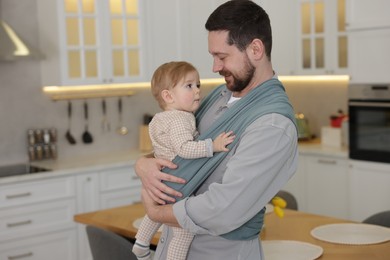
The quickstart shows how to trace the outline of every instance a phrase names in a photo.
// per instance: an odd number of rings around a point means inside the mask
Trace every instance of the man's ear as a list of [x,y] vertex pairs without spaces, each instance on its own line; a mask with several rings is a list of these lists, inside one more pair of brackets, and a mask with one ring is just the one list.
[[265,56],[265,47],[263,43],[260,39],[254,39],[250,45],[250,51],[254,58],[257,59],[263,57],[264,54]]
[[172,96],[170,91],[168,90],[164,90],[161,92],[161,96],[165,103],[169,104],[173,103],[174,100]]

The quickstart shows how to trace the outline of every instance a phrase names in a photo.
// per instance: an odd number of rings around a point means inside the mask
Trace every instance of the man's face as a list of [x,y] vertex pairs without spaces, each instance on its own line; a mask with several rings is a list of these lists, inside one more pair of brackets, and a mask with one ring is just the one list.
[[241,52],[235,45],[228,45],[227,43],[228,31],[210,31],[208,37],[208,41],[209,51],[213,58],[213,72],[217,72],[222,76],[224,76],[226,83],[228,89],[234,92],[240,92],[247,87],[252,79],[255,72],[255,68],[252,64],[246,52],[246,51]]

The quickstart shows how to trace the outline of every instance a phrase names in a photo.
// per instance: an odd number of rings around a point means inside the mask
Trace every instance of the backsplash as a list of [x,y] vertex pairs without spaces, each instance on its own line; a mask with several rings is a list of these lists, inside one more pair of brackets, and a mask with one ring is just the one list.
[[[78,144],[72,145],[67,142],[65,135],[68,128],[67,107],[67,101],[52,101],[42,93],[39,61],[33,60],[21,60],[13,62],[0,62],[0,143],[0,165],[24,162],[28,161],[26,130],[40,128],[57,128],[57,150],[59,159],[96,154],[101,154],[138,148],[139,127],[142,123],[144,113],[153,114],[161,110],[148,90],[139,91],[133,96],[123,98],[123,115],[124,123],[129,130],[128,135],[118,135],[115,130],[119,122],[117,107],[117,98],[107,98],[107,116],[111,126],[111,132],[103,132],[101,128],[102,116],[101,99],[94,99],[88,100],[89,110],[89,131],[93,137],[93,144],[84,144],[81,139],[85,126],[83,107],[84,100],[74,100],[73,105],[72,133]],[[285,86],[296,112],[303,112],[307,117],[314,134],[319,135],[321,126],[328,124],[330,114],[334,113],[339,109],[347,110],[347,86],[337,86],[333,84],[292,83]],[[35,46],[39,46],[37,21],[36,0],[28,0],[8,1],[2,0],[3,11],[0,15],[11,24],[16,32],[24,36],[26,41]]]

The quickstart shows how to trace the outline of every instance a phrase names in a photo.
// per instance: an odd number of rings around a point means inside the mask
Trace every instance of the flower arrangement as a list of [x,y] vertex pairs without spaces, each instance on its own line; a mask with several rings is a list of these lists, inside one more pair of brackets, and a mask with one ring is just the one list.
[[271,202],[274,207],[274,211],[277,216],[281,218],[285,217],[284,216],[284,210],[282,209],[286,208],[287,204],[287,203],[283,198],[276,196],[271,200]]

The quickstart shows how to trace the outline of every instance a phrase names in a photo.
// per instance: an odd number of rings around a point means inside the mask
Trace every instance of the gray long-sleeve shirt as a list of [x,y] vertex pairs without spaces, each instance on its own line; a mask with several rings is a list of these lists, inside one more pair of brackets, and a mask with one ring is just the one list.
[[[297,134],[294,124],[287,118],[278,114],[269,114],[259,118],[250,125],[241,136],[237,145],[231,150],[226,158],[199,189],[194,196],[175,203],[173,208],[175,216],[182,227],[196,234],[189,251],[187,260],[212,259],[235,260],[240,259],[262,259],[262,250],[258,239],[247,241],[234,241],[225,239],[217,235],[226,233],[239,227],[260,211],[285,184],[296,170],[298,157],[297,146]],[[221,97],[206,114],[198,126],[200,132],[210,126],[212,122],[232,105],[226,105],[231,93],[226,91],[221,94]],[[165,228],[160,240],[155,257],[155,259],[165,259],[167,247],[172,235],[171,228]]]

